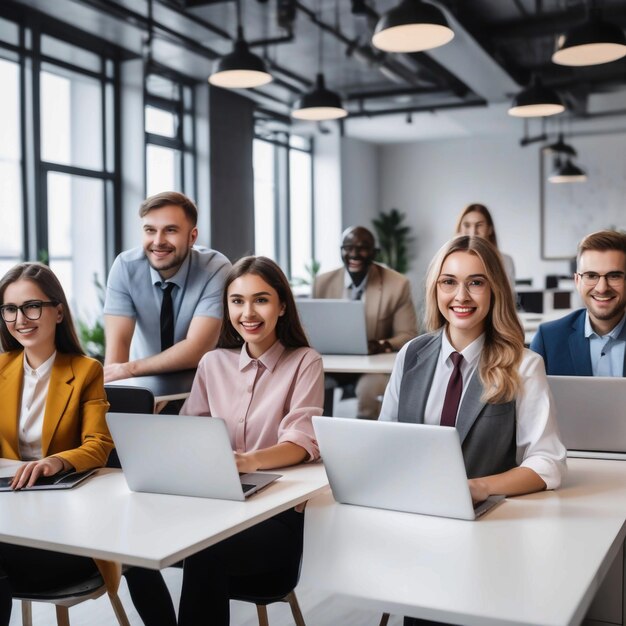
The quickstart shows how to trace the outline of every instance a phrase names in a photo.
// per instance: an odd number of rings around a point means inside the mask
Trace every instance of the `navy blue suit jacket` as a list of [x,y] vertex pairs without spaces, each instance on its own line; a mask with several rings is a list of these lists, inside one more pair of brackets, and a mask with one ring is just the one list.
[[[589,341],[584,334],[586,308],[572,312],[561,319],[541,324],[530,345],[531,349],[543,357],[547,375],[584,376],[593,376],[590,356]],[[626,359],[623,372],[626,372]]]

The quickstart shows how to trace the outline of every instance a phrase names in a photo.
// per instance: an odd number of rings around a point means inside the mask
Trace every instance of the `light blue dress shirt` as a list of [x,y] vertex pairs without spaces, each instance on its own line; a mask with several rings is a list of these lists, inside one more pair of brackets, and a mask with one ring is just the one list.
[[[160,316],[163,282],[158,272],[149,265],[143,249],[139,247],[121,253],[113,263],[108,278],[104,310],[105,315],[116,315],[134,318],[136,322],[131,348],[131,361],[160,353]],[[166,281],[176,285],[172,292],[174,312],[174,342],[179,342],[186,337],[191,321],[196,316],[222,318],[222,292],[225,278],[232,265],[225,256],[215,250],[192,248],[176,274]]]
[[624,374],[624,363],[626,344],[626,312],[620,321],[608,334],[600,336],[592,328],[587,310],[585,321],[585,337],[589,339],[590,354],[593,376],[599,376],[622,377]]

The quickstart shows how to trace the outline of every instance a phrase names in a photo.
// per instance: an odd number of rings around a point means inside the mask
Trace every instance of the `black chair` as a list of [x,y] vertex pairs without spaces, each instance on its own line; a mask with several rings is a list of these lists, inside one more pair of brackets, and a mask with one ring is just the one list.
[[336,380],[329,376],[325,376],[324,379],[325,386],[324,405],[324,416],[332,416],[334,408],[334,392],[337,386]]
[[233,600],[249,602],[256,604],[259,626],[269,626],[267,611],[267,605],[277,602],[289,602],[295,626],[306,626],[294,590],[298,582],[300,571],[286,571],[282,574],[272,575],[271,582],[259,576],[242,576],[234,578],[231,584],[230,597]]
[[[125,386],[121,385],[105,385],[105,389],[108,401],[110,405],[110,412],[121,413],[154,414],[155,401],[152,391],[146,388]],[[107,467],[112,468],[122,468],[115,448],[110,453],[107,463]]]

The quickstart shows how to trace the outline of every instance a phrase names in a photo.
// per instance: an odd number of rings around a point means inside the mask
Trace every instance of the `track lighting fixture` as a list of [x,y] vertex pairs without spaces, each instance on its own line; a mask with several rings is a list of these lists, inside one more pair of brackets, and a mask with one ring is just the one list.
[[440,9],[432,4],[418,0],[402,0],[399,5],[386,13],[379,19],[372,38],[372,42],[375,47],[386,52],[406,53],[423,51],[441,46],[453,39],[454,33],[450,27],[444,14]]
[[348,115],[347,111],[343,107],[340,96],[336,93],[327,89],[325,85],[324,75],[321,73],[317,73],[315,85],[313,89],[305,94],[295,102],[291,115],[295,118],[305,120],[314,121],[329,120],[342,118]]
[[556,167],[553,173],[548,177],[548,181],[552,183],[586,182],[587,178],[586,173],[572,162],[568,156],[564,164],[560,164],[560,159],[556,160]]

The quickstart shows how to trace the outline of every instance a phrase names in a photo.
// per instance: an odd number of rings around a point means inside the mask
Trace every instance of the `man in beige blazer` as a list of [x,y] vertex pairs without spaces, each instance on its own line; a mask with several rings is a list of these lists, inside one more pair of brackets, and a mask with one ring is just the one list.
[[[366,228],[359,226],[344,230],[341,251],[344,267],[319,275],[314,282],[312,298],[353,299],[364,299],[369,353],[398,351],[404,344],[418,334],[415,308],[412,301],[409,280],[402,274],[374,262],[377,251],[373,234]],[[344,380],[345,376],[336,378],[341,385],[356,382],[356,392],[358,403],[358,416],[369,419],[377,419],[381,403],[377,400],[384,392],[389,376],[380,374],[353,375],[351,380]]]

